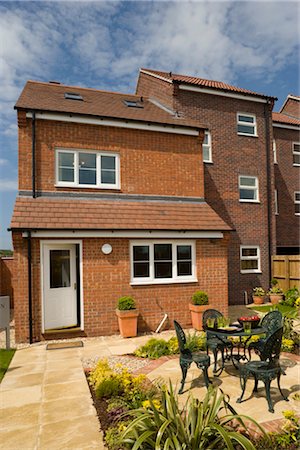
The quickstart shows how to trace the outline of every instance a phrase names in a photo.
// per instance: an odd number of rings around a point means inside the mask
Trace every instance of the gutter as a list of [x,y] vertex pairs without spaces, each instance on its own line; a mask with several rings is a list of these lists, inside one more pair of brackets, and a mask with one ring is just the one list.
[[33,339],[32,318],[32,269],[31,265],[32,261],[31,235],[31,231],[29,230],[28,229],[27,242],[27,250],[28,272],[28,308],[29,312],[28,316],[29,328],[29,341],[31,345],[33,343]]
[[266,150],[266,165],[267,187],[267,198],[269,199],[267,203],[267,212],[268,234],[268,262],[269,280],[271,279],[272,257],[272,218],[271,199],[273,198],[272,194],[271,185],[272,179],[271,181],[271,176],[270,163],[271,165],[270,156],[270,124],[269,119],[272,119],[269,116],[269,106],[271,105],[271,101],[269,100],[264,107],[265,125]]
[[36,142],[36,115],[35,111],[32,111],[32,198],[36,198],[36,162],[35,158]]

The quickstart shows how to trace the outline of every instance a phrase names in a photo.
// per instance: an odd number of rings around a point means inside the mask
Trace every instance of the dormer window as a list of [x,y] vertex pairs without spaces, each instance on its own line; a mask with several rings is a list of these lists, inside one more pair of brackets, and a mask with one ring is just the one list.
[[83,97],[79,94],[71,92],[67,92],[63,94],[65,99],[76,100],[83,101]]
[[128,107],[137,108],[143,108],[143,104],[142,106],[141,102],[136,101],[132,100],[124,100],[124,104]]

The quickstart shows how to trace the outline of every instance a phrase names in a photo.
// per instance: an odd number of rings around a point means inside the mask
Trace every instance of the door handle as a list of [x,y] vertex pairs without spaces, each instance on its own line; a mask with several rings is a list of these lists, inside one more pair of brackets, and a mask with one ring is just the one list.
[[77,283],[75,281],[74,286],[74,290],[78,289],[77,288]]

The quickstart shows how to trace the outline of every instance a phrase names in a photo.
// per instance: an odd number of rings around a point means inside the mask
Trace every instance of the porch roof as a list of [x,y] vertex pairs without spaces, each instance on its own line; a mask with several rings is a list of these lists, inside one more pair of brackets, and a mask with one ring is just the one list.
[[202,231],[208,230],[227,231],[232,230],[207,203],[200,201],[195,202],[185,201],[150,201],[107,200],[93,199],[89,200],[74,198],[54,198],[45,197],[35,198],[25,197],[17,197],[11,224],[11,229],[27,230],[119,230],[171,230]]

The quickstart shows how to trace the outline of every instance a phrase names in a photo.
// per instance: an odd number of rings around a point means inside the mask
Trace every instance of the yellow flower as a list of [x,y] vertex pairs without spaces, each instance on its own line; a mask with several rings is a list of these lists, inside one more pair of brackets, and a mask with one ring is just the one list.
[[295,412],[291,410],[284,410],[286,411],[282,411],[282,413],[285,419],[290,420],[294,418],[295,418]]
[[142,402],[142,406],[147,409],[148,408],[150,407],[150,401],[148,400],[146,400]]

